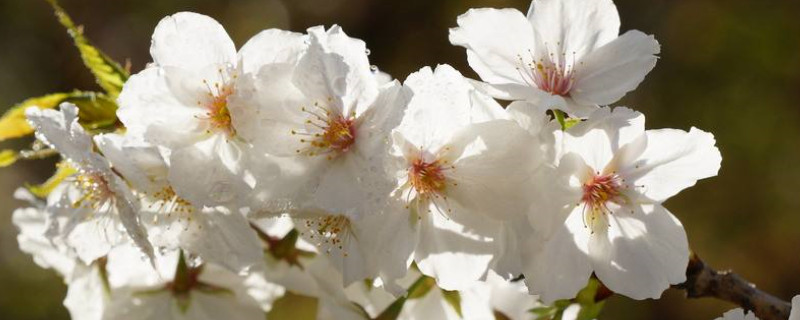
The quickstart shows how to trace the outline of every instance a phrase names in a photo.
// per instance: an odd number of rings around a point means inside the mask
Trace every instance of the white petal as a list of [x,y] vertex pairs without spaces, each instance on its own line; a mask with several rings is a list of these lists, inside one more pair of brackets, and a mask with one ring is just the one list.
[[397,129],[410,142],[418,147],[435,150],[445,144],[452,134],[469,124],[483,122],[500,118],[507,117],[501,106],[496,103],[492,103],[480,97],[482,95],[458,71],[447,65],[439,65],[434,72],[428,66],[410,75],[404,84],[412,90],[413,94],[404,118]]
[[563,154],[573,152],[581,155],[588,165],[598,172],[602,171],[612,159],[616,151],[628,143],[641,136],[644,132],[644,118],[642,114],[623,107],[618,107],[613,110],[609,108],[602,108],[592,113],[588,120],[575,125],[563,134],[563,139],[555,147]]
[[453,307],[445,300],[441,290],[438,288],[434,287],[425,295],[418,299],[409,299],[404,305],[398,318],[400,320],[438,319],[445,320],[455,320],[461,318]]
[[214,209],[210,208],[192,214],[195,221],[182,232],[178,243],[173,244],[172,248],[181,248],[200,257],[205,261],[226,267],[233,272],[239,272],[263,263],[263,251],[261,241],[251,228],[247,220],[242,215],[235,212],[229,212],[221,208]]
[[279,156],[292,156],[305,145],[299,141],[306,136],[301,137],[293,132],[304,132],[307,113],[303,113],[303,107],[312,107],[292,82],[294,67],[289,64],[271,64],[263,67],[260,72],[252,77],[245,77],[239,83],[238,89],[229,99],[232,123],[236,131],[237,135],[252,143],[257,151]]
[[[523,264],[525,280],[531,293],[540,295],[543,302],[549,304],[556,300],[573,298],[587,283],[592,271],[587,247],[590,231],[584,226],[582,207],[573,207],[568,211],[565,222],[560,225],[554,225],[554,229],[548,237],[544,238],[539,235],[534,235],[528,238],[528,250],[524,251]],[[559,213],[561,217],[565,217],[565,213]]]
[[244,73],[257,73],[263,65],[279,63],[295,64],[303,52],[308,46],[306,42],[308,37],[302,34],[278,29],[267,29],[257,34],[248,40],[238,53],[241,64],[241,68]]
[[156,64],[160,66],[172,66],[190,70],[197,70],[210,65],[222,65],[236,63],[236,50],[234,44],[222,26],[215,20],[207,16],[190,12],[181,12],[163,18],[156,27],[152,37],[150,52]]
[[34,106],[26,109],[26,117],[34,129],[37,138],[51,147],[59,151],[63,156],[82,168],[96,170],[105,172],[109,170],[108,162],[93,151],[92,137],[81,126],[78,121],[78,108],[72,103],[62,103],[59,110],[48,109],[44,110]]
[[525,130],[531,135],[535,137],[539,135],[543,128],[549,123],[549,119],[545,112],[547,109],[540,108],[530,102],[516,101],[508,105],[506,109],[510,117],[520,125]]
[[573,87],[570,91],[570,96],[580,104],[589,104],[608,105],[617,101],[627,93],[635,89],[648,73],[655,67],[657,59],[656,54],[660,53],[660,46],[654,38],[636,30],[632,30],[603,46],[593,51],[581,60],[576,70],[576,79]]
[[117,172],[123,176],[135,189],[142,192],[153,193],[159,191],[165,187],[168,169],[164,159],[159,151],[157,147],[144,142],[131,135],[109,134],[101,134],[94,137],[95,142],[98,148],[109,161]]
[[348,69],[347,79],[348,95],[344,100],[345,106],[356,105],[353,109],[358,115],[374,100],[378,93],[378,84],[375,80],[375,76],[369,61],[366,45],[364,41],[347,36],[341,28],[337,25],[333,25],[330,29],[326,31],[321,27],[315,27],[308,29],[309,36],[313,39],[319,41],[325,51],[341,56]]
[[65,244],[49,239],[45,237],[47,213],[37,208],[20,208],[13,211],[12,222],[19,230],[17,237],[20,249],[21,250],[33,256],[34,262],[42,268],[51,268],[55,270],[66,279],[70,278],[76,266],[76,260],[73,253],[71,254]]
[[[539,42],[547,45],[550,51],[555,54],[574,54],[578,60],[589,52],[609,42],[619,35],[620,20],[615,6],[611,0],[597,0],[593,1],[573,0],[537,0],[532,2],[528,14],[528,18],[536,31],[541,38]],[[552,50],[557,47],[562,50]]]
[[178,195],[198,207],[204,206],[229,205],[235,207],[241,204],[250,193],[252,186],[248,185],[241,163],[243,146],[233,141],[228,141],[223,137],[217,136],[200,143],[179,149],[172,153],[170,157],[170,168],[168,179]]
[[689,132],[673,129],[651,130],[646,131],[647,141],[647,147],[637,161],[627,164],[619,169],[620,173],[637,186],[637,190],[654,201],[662,202],[686,188],[694,185],[697,180],[715,176],[720,168],[721,155],[715,144],[715,140],[712,134],[693,128]]
[[[311,43],[306,52],[298,63],[293,79],[294,84],[311,100],[329,105],[342,113],[345,106],[349,107],[342,98],[349,98],[358,97],[359,93],[357,83],[352,83],[351,70],[341,55],[326,51],[324,39],[312,36]],[[355,88],[350,84],[356,84]]]
[[[497,240],[502,232],[502,223],[485,218],[478,214],[466,212],[466,208],[460,208],[454,203],[450,203],[453,212],[440,212],[435,208],[427,212],[420,212],[419,241],[415,253],[415,259],[420,270],[423,274],[436,278],[438,286],[446,290],[459,290],[467,288],[484,277],[495,252],[502,251],[502,242]],[[454,218],[449,218],[446,214]]]
[[452,164],[455,168],[447,176],[448,182],[458,185],[448,186],[445,192],[450,201],[457,201],[460,205],[478,213],[494,219],[502,220],[517,216],[522,217],[530,205],[527,187],[534,169],[539,165],[538,145],[529,143],[530,136],[512,120],[495,120],[469,126],[458,132],[448,145],[457,158]]
[[481,9],[471,9],[466,13],[458,17],[458,28],[450,29],[450,42],[455,45],[466,47],[470,66],[478,73],[483,80],[492,84],[525,84],[518,68],[526,67],[520,58],[530,56],[530,52],[534,47],[534,33],[531,25],[520,12],[514,9],[497,9],[483,8]]
[[107,320],[152,320],[168,318],[176,318],[175,315],[180,312],[170,292],[165,291],[149,295],[135,295],[135,289],[130,288],[126,288],[115,292],[114,298],[109,304],[107,311],[102,319]]
[[589,243],[589,252],[596,275],[610,290],[634,299],[659,298],[664,290],[668,289],[670,285],[685,282],[685,272],[689,257],[688,241],[682,224],[668,211],[659,204],[630,207],[623,207],[609,216],[607,228],[598,228]]
[[107,293],[104,287],[101,273],[97,264],[89,266],[83,265],[79,265],[75,273],[75,279],[69,283],[67,293],[63,303],[68,310],[72,319],[86,319],[97,320],[101,319],[108,306]]
[[797,295],[792,298],[791,303],[792,304],[791,309],[790,315],[788,320],[800,320],[800,295]]
[[[145,136],[154,138],[159,143],[171,145],[173,141],[184,141],[191,140],[195,133],[204,131],[199,125],[196,117],[201,111],[196,105],[197,100],[190,97],[179,97],[171,88],[176,86],[169,82],[176,82],[183,73],[170,76],[172,80],[168,79],[167,71],[178,71],[178,69],[155,68],[146,69],[137,74],[131,76],[125,84],[118,100],[119,106],[117,113],[120,120],[126,127],[127,134],[144,138]],[[150,130],[164,132],[163,137],[149,132]],[[190,102],[190,106],[185,105]]]

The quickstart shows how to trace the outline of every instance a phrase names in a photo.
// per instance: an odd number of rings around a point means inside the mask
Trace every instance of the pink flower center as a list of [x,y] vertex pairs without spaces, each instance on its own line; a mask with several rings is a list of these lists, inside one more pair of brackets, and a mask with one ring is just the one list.
[[566,54],[556,55],[551,53],[546,57],[536,59],[531,52],[530,62],[525,63],[521,55],[518,57],[519,61],[524,67],[518,69],[525,82],[541,90],[555,95],[568,96],[575,82],[574,56],[571,63],[570,63]]
[[593,226],[596,218],[607,218],[608,214],[614,213],[607,205],[614,204],[620,205],[628,203],[628,198],[623,194],[623,190],[627,188],[622,178],[615,173],[603,175],[595,175],[582,186],[583,193],[581,201],[584,206],[584,224],[588,226]]
[[[401,195],[405,200],[409,209],[413,206],[417,213],[424,211],[431,212],[430,204],[441,214],[452,212],[445,191],[450,186],[455,187],[459,184],[448,177],[448,174],[457,168],[442,156],[451,149],[445,146],[435,157],[427,157],[424,151],[420,150],[420,154],[408,159],[407,176],[407,180],[405,184],[401,189]],[[435,160],[427,160],[431,158]]]
[[418,158],[413,161],[408,169],[408,178],[411,185],[419,195],[426,196],[433,194],[440,194],[446,187],[446,178],[443,171],[444,171],[438,160],[431,162],[425,162],[422,158]]
[[348,256],[348,252],[344,247],[344,241],[347,241],[351,234],[351,221],[346,215],[333,214],[305,220],[305,223],[308,234],[308,238],[313,242],[324,252],[329,254],[333,250],[342,250],[343,256]]
[[88,208],[100,211],[109,209],[108,206],[112,204],[115,195],[113,191],[112,191],[106,178],[102,173],[90,171],[83,171],[71,178],[74,184],[83,191],[82,197],[73,203],[73,207],[77,208],[79,207]]
[[292,130],[291,135],[301,135],[300,142],[309,146],[304,149],[297,149],[296,153],[312,156],[325,154],[329,159],[333,159],[337,155],[345,153],[354,145],[357,137],[357,120],[353,114],[346,116],[315,103],[313,109],[302,107],[301,111],[307,115],[306,126],[303,130]]
[[215,82],[211,84],[206,80],[202,80],[207,90],[207,98],[205,102],[201,101],[196,102],[198,105],[205,108],[206,110],[204,119],[208,121],[209,125],[209,131],[220,132],[224,133],[229,137],[235,136],[236,132],[232,125],[232,120],[230,112],[227,105],[228,99],[234,92],[232,81],[237,78],[237,74],[229,75],[227,70],[223,69],[218,69],[220,82]]

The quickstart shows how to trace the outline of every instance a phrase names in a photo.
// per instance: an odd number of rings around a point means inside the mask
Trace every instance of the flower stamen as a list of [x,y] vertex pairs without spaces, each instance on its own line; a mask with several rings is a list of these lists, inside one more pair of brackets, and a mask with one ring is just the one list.
[[334,109],[325,107],[318,102],[314,104],[314,108],[301,107],[301,110],[307,117],[304,130],[292,130],[290,134],[301,136],[300,142],[309,146],[303,149],[297,149],[296,153],[310,156],[323,155],[327,155],[327,159],[331,159],[350,150],[356,140],[357,134],[357,120],[354,114],[344,115]]
[[593,227],[595,221],[598,217],[606,219],[614,211],[607,205],[611,204],[622,205],[629,203],[628,197],[624,195],[623,190],[627,188],[624,179],[615,173],[603,175],[593,175],[582,187],[583,193],[581,201],[584,206],[583,218],[585,227]]

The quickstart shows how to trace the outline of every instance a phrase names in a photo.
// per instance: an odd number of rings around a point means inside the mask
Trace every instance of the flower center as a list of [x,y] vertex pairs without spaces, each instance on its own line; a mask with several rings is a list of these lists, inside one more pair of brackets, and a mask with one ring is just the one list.
[[83,196],[73,203],[73,207],[77,208],[80,207],[89,208],[98,211],[109,209],[107,206],[112,204],[114,197],[114,192],[111,190],[107,180],[101,173],[89,171],[82,171],[72,178],[75,185],[83,191]]
[[[308,231],[310,233],[309,238],[311,241],[315,241],[317,246],[324,250],[324,252],[329,253],[334,249],[344,250],[343,245],[343,241],[347,241],[351,234],[351,221],[347,216],[339,214],[334,215],[329,215],[305,220],[305,224]],[[343,251],[344,256],[348,255],[347,251]]]
[[420,149],[420,154],[408,159],[408,166],[406,170],[406,180],[399,190],[401,197],[405,199],[407,209],[411,209],[412,204],[418,214],[423,209],[428,212],[431,212],[430,205],[437,209],[438,213],[444,214],[452,211],[449,207],[445,193],[448,185],[457,186],[457,183],[448,178],[447,173],[450,171],[455,170],[455,166],[442,157],[443,153],[449,151],[450,147],[444,147],[441,153],[435,156],[431,156]]
[[158,214],[153,217],[155,223],[157,222],[160,216],[165,215],[167,219],[173,218],[173,215],[177,215],[178,220],[185,218],[187,222],[192,221],[192,215],[195,210],[193,205],[189,201],[182,198],[176,194],[172,186],[167,186],[152,194],[153,201],[149,206],[150,209],[157,209]]
[[307,116],[306,125],[303,130],[292,130],[291,135],[301,135],[300,142],[308,146],[303,149],[297,149],[296,153],[311,156],[321,155],[326,154],[328,159],[332,159],[336,156],[348,152],[356,141],[357,131],[357,120],[354,114],[347,116],[316,103],[315,102],[313,110],[302,106],[301,111]]
[[568,96],[575,82],[575,76],[574,53],[572,58],[572,62],[568,62],[567,54],[563,53],[559,56],[552,53],[545,57],[536,58],[530,51],[530,62],[526,63],[521,56],[518,56],[519,62],[523,67],[518,69],[525,82],[541,90],[555,95]]
[[613,214],[613,210],[608,207],[609,204],[613,204],[620,205],[628,203],[628,198],[624,195],[622,191],[627,188],[622,178],[615,173],[604,175],[595,175],[582,186],[583,194],[581,201],[584,205],[584,223],[587,227],[592,226],[597,218],[607,218],[607,214]]
[[422,158],[418,158],[413,161],[408,169],[408,176],[409,182],[419,195],[423,196],[427,196],[431,194],[440,194],[446,187],[446,178],[444,174],[443,169],[438,160],[431,162],[425,162]]
[[206,86],[208,99],[204,102],[198,101],[197,104],[205,108],[206,110],[204,119],[208,120],[209,126],[208,131],[221,132],[230,137],[234,136],[236,133],[232,125],[232,120],[230,112],[228,108],[228,97],[234,94],[233,83],[237,76],[236,74],[229,75],[227,69],[218,69],[220,81],[213,82],[213,84],[206,80],[203,80],[204,85]]

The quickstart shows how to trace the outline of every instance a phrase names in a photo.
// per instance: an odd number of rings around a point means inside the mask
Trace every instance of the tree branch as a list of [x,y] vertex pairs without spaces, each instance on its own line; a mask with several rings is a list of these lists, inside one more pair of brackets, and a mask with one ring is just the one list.
[[692,253],[686,273],[687,281],[672,287],[685,290],[688,298],[694,298],[711,297],[731,302],[740,306],[745,309],[753,311],[760,320],[787,320],[790,314],[791,304],[758,289],[753,285],[738,275],[729,271],[716,271],[704,263],[696,254]]

